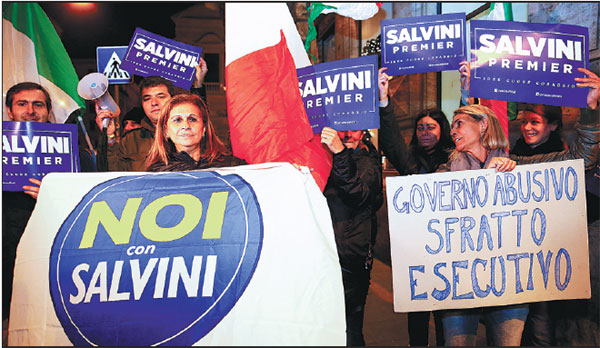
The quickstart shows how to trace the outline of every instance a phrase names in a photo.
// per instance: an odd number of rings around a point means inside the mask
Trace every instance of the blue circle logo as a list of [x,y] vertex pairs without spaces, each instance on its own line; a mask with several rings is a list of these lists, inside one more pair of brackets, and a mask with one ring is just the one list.
[[182,172],[120,177],[100,184],[87,193],[65,221],[56,236],[50,255],[50,291],[56,313],[68,337],[74,345],[129,346],[169,345],[188,346],[198,341],[214,328],[235,305],[253,276],[262,248],[263,226],[260,208],[252,187],[237,175],[222,175],[212,172]]

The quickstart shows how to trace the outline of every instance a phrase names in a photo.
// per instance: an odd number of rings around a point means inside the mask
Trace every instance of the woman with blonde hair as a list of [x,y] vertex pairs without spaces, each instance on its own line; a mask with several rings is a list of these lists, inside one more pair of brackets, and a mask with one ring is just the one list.
[[[516,162],[508,158],[508,151],[509,143],[496,116],[492,110],[482,105],[468,105],[455,110],[451,126],[451,136],[457,148],[450,154],[449,161],[439,167],[437,171],[456,171],[489,168],[494,168],[498,171],[510,171],[516,167]],[[504,346],[516,346],[520,344],[521,336],[528,311],[528,305],[509,305],[503,306],[446,310],[440,312],[446,345],[454,346],[475,345],[478,324],[481,317],[485,321],[489,340],[493,345]]]
[[[585,167],[589,168],[598,162],[598,101],[600,97],[600,80],[594,73],[584,70],[591,77],[575,79],[580,87],[590,87],[588,98],[588,108],[583,110],[576,128],[578,133],[578,141],[568,148],[562,151],[531,156],[508,156],[509,143],[494,112],[483,105],[470,105],[461,107],[454,112],[451,128],[451,135],[456,147],[446,164],[440,166],[437,171],[455,171],[486,168],[494,168],[498,171],[509,171],[515,168],[517,164],[527,164],[583,158]],[[528,304],[513,305],[449,310],[441,311],[445,345],[454,346],[475,345],[479,320],[483,318],[486,325],[487,342],[496,346],[516,346],[520,345],[525,322],[528,314]]]
[[438,168],[438,171],[453,171],[473,169],[492,168],[497,168],[498,171],[505,171],[514,169],[516,163],[508,158],[508,153],[509,143],[496,116],[492,110],[485,106],[481,105],[467,105],[455,110],[451,127],[451,136],[455,144],[455,150],[449,155],[449,161]]
[[209,117],[209,112],[207,107],[200,97],[192,94],[181,94],[175,96],[165,104],[157,121],[155,137],[147,161],[147,171],[180,171],[241,165],[247,162],[236,157],[231,154],[216,133],[213,125]]

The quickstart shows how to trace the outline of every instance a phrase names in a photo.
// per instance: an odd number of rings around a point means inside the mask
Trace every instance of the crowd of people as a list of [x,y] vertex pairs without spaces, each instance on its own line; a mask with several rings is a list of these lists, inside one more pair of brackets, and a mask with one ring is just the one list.
[[[462,105],[455,110],[451,122],[440,109],[427,109],[416,115],[410,144],[404,142],[389,91],[389,78],[383,67],[378,73],[380,117],[379,150],[370,142],[370,133],[365,130],[339,131],[325,126],[321,133],[321,142],[332,152],[333,166],[323,193],[329,206],[341,268],[346,308],[347,344],[351,346],[365,345],[363,330],[364,311],[370,280],[375,239],[378,226],[376,213],[383,203],[381,152],[386,156],[400,175],[494,168],[498,171],[511,171],[516,165],[581,158],[585,160],[586,169],[597,172],[600,78],[590,70],[580,69],[587,77],[575,79],[579,88],[589,88],[586,109],[582,109],[576,128],[578,135],[577,142],[566,144],[560,137],[562,113],[560,108],[543,105],[524,105],[520,114],[522,135],[512,149],[495,113],[485,106],[474,104]],[[95,120],[101,139],[92,155],[85,146],[80,146],[81,167],[101,171],[181,171],[242,165],[247,162],[234,156],[217,135],[211,121],[203,82],[208,70],[205,60],[200,59],[190,93],[176,94],[172,83],[162,77],[147,77],[139,84],[142,105],[120,117],[121,109],[113,112],[96,107]],[[551,301],[527,304],[433,311],[437,345],[474,345],[480,320],[485,322],[488,342],[492,345],[553,345],[557,343],[554,332],[555,320],[552,310],[561,307]],[[12,278],[17,246],[36,201],[42,181],[30,179],[31,185],[24,186],[22,192],[3,191],[3,320],[8,319],[12,287]],[[9,120],[28,122],[48,122],[52,105],[49,94],[38,83],[22,82],[10,88],[5,99]],[[408,326],[410,346],[427,346],[430,312],[409,312]],[[592,303],[598,303],[597,274],[596,283],[592,282]],[[598,216],[590,225],[590,233],[599,234]],[[598,263],[597,252],[593,254],[591,245],[590,262]],[[117,134],[116,122],[120,119],[123,133]],[[105,117],[110,119],[108,127],[102,128]],[[97,162],[84,167],[93,157]],[[464,75],[469,73],[468,67],[460,70]],[[597,320],[594,336],[598,338]]]

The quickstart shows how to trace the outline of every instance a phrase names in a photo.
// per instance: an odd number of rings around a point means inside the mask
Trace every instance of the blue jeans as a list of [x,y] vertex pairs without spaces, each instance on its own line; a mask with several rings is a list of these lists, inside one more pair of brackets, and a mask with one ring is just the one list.
[[477,334],[477,329],[480,318],[483,318],[486,328],[487,340],[491,345],[498,346],[519,346],[520,344],[525,321],[528,313],[528,304],[517,305],[450,310],[441,311],[444,332],[445,344],[449,346],[475,346]]

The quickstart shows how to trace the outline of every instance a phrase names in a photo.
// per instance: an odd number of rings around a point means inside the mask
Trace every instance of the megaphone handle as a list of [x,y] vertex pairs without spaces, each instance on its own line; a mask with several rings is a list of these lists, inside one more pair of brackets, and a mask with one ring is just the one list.
[[106,117],[102,119],[102,124],[103,130],[106,130],[108,128],[110,121],[110,117]]

